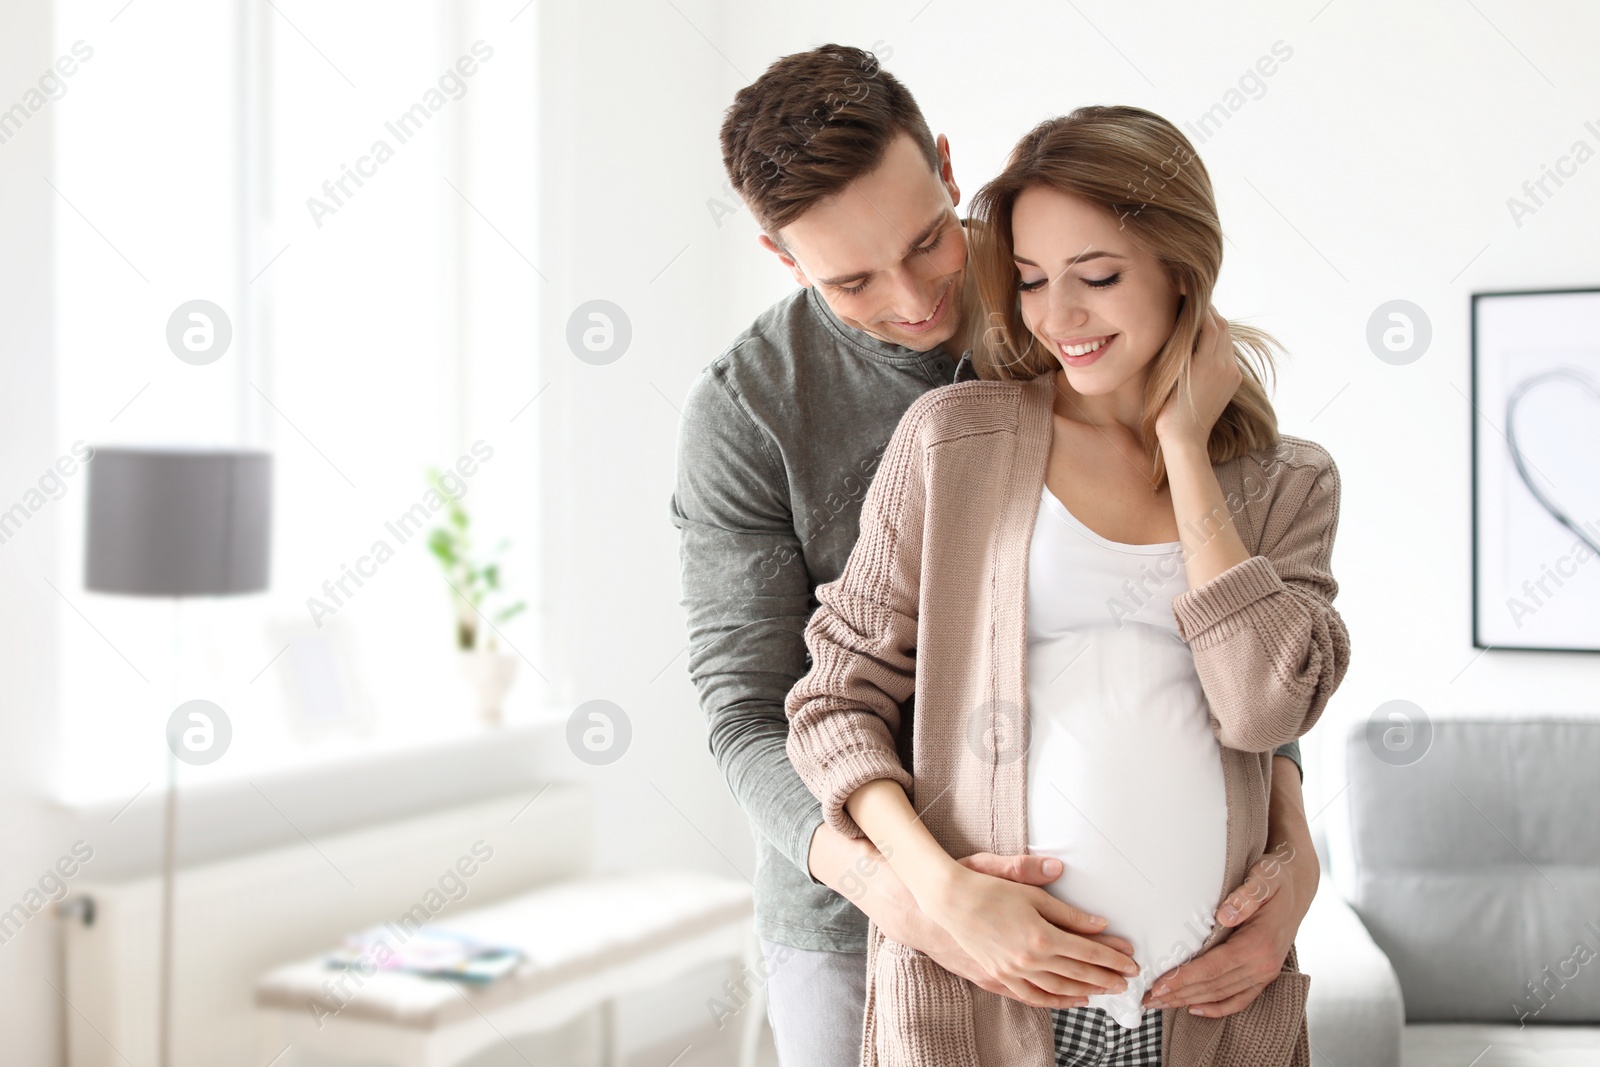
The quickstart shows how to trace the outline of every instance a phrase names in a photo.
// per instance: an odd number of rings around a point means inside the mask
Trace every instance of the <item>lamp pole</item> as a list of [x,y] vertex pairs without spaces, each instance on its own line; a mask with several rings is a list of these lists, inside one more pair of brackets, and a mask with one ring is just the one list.
[[[158,1067],[171,1067],[172,993],[172,972],[176,852],[177,760],[170,738],[166,738],[167,788],[164,807],[164,828],[158,998]],[[176,709],[180,698],[182,599],[173,597],[174,638],[172,705]]]

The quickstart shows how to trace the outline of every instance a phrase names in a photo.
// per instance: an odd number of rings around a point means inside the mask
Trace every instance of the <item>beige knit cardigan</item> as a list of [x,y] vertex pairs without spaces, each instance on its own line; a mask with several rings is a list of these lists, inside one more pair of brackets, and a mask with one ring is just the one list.
[[[857,544],[840,578],[817,588],[819,606],[805,629],[813,666],[788,695],[789,756],[833,827],[852,838],[864,836],[843,804],[865,782],[886,777],[902,784],[930,832],[951,855],[1026,852],[1026,564],[1051,441],[1052,377],[1025,382],[969,381],[930,391],[914,402],[897,428],[864,501]],[[1349,636],[1331,603],[1338,589],[1329,567],[1339,504],[1338,472],[1326,451],[1309,441],[1283,435],[1280,444],[1213,466],[1249,558],[1172,601],[1181,637],[1190,645],[1221,747],[1228,812],[1225,893],[1238,887],[1265,849],[1272,752],[1313,725],[1348,667]],[[974,986],[915,950],[888,939],[870,928],[863,1067],[1053,1067],[1051,1014]],[[1304,1067],[1310,1063],[1304,1013],[1308,983],[1291,948],[1282,973],[1242,1013],[1208,1019],[1170,1008],[1163,1013],[1163,1064],[1167,1067]],[[908,771],[902,762],[901,707],[914,695]],[[1204,944],[1209,949],[1229,932],[1219,923]]]

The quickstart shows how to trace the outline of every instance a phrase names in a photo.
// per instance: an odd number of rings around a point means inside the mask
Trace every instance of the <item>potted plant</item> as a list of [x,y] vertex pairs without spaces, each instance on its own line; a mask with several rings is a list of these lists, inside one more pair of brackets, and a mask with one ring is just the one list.
[[506,603],[507,595],[502,587],[499,557],[510,543],[505,539],[486,557],[475,552],[469,514],[442,484],[438,469],[428,470],[428,482],[447,502],[446,522],[430,531],[428,547],[441,565],[450,588],[456,616],[456,642],[464,673],[477,693],[479,714],[487,724],[497,726],[503,722],[502,702],[517,676],[518,656],[499,650],[494,627],[510,620],[527,608],[523,600]]

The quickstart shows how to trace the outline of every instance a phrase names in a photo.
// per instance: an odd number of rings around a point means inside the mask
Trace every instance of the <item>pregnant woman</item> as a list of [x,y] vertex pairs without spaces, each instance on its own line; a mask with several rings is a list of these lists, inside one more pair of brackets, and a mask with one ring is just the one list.
[[[1149,982],[1225,937],[1211,917],[1265,850],[1272,750],[1313,726],[1348,667],[1349,646],[1329,565],[1340,497],[1337,469],[1323,448],[1279,432],[1258,368],[1271,367],[1267,336],[1223,321],[1210,304],[1224,249],[1209,177],[1184,136],[1163,118],[1134,107],[1087,107],[1030,131],[974,204],[970,261],[991,327],[973,357],[981,378],[925,393],[899,423],[863,505],[860,538],[840,579],[822,586],[806,634],[814,665],[788,696],[789,755],[835,829],[874,840],[923,909],[1002,985],[1087,999],[1078,1008],[1038,1009],[969,984],[918,952],[871,931],[863,1063],[869,1067],[1049,1067],[1055,1065],[1306,1066],[1305,989],[1294,952],[1245,1010],[1219,1018],[1143,1006]],[[1049,890],[1109,920],[1105,932],[1130,940],[1140,971],[1121,980],[1065,951],[1046,891],[973,872],[950,858],[980,851],[1056,855],[1067,871]]]

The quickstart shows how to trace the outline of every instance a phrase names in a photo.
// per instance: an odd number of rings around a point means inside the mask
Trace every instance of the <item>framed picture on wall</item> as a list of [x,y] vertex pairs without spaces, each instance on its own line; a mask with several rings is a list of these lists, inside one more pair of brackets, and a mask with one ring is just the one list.
[[1473,625],[1476,648],[1600,652],[1600,288],[1544,291],[1477,293],[1472,295]]

